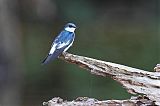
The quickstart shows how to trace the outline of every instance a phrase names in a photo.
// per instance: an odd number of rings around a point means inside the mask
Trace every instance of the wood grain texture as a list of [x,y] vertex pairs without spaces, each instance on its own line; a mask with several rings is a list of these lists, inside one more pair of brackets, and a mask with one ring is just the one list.
[[[160,74],[157,70],[157,72],[150,72],[134,68],[110,62],[103,61],[95,59],[82,56],[80,56],[68,53],[63,53],[63,54],[60,58],[68,62],[73,64],[77,64],[78,66],[87,70],[91,72],[91,74],[94,74],[100,76],[106,77],[110,77],[112,78],[121,84],[129,93],[134,94],[139,94],[146,95],[147,99],[151,101],[157,105],[160,105]],[[113,103],[128,103],[125,101],[129,101],[129,103],[135,103],[135,106],[137,102],[132,102],[134,101],[130,99],[128,100],[109,100]],[[107,101],[109,101],[108,99]],[[126,104],[125,106],[127,106]],[[146,103],[147,105],[147,102]]]

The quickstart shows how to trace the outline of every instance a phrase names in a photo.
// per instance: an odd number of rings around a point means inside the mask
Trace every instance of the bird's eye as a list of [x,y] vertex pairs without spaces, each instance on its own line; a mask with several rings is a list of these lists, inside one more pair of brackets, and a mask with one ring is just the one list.
[[72,27],[70,24],[69,27]]

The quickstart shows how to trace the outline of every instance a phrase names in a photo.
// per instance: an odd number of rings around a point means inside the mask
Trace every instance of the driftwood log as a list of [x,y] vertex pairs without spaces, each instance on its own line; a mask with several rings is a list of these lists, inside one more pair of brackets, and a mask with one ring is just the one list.
[[112,78],[121,84],[129,93],[134,94],[139,94],[143,96],[133,97],[129,98],[131,99],[125,100],[106,100],[100,101],[93,98],[81,97],[80,97],[73,101],[64,101],[60,98],[54,98],[51,100],[47,102],[44,102],[44,105],[53,106],[57,105],[60,106],[89,106],[87,105],[96,106],[109,106],[107,105],[115,106],[115,105],[133,106],[160,105],[160,66],[159,64],[154,68],[155,72],[150,72],[134,68],[118,64],[113,63],[111,62],[107,62],[95,59],[82,56],[75,55],[65,52],[67,53],[63,53],[61,57],[60,55],[60,59],[62,59],[70,63],[75,64],[91,72],[91,74],[100,75],[98,76],[108,77],[108,76]]

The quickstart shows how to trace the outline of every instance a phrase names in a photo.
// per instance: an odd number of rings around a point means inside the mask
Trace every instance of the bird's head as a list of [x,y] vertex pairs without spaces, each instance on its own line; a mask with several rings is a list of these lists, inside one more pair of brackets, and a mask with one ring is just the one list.
[[70,32],[74,32],[76,28],[76,25],[72,23],[67,23],[64,28],[65,30]]

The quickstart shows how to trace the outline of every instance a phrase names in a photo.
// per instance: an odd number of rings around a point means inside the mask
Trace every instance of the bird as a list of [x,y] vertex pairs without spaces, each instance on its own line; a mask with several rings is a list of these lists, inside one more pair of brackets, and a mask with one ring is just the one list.
[[74,23],[67,23],[64,27],[64,28],[59,34],[53,41],[51,47],[51,48],[48,54],[42,62],[42,64],[46,64],[50,62],[51,61],[55,60],[57,58],[63,53],[67,51],[72,45],[74,41],[75,37],[75,33],[74,32],[77,27],[76,26]]

